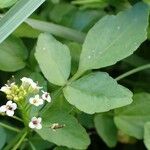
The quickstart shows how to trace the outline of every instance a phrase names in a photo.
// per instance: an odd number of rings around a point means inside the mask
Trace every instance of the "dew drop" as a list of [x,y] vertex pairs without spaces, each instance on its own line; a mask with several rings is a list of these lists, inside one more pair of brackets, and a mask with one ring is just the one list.
[[88,59],[91,59],[91,56],[88,56]]
[[117,29],[120,30],[120,26],[118,26]]

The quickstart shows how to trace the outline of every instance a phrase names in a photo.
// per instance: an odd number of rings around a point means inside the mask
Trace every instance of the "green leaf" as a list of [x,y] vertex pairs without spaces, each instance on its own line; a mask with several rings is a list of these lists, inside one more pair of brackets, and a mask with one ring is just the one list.
[[[85,130],[78,122],[74,117],[66,113],[67,112],[52,110],[47,110],[42,116],[43,121],[42,122],[43,128],[40,130],[36,130],[36,131],[43,139],[56,144],[60,146],[66,146],[70,148],[81,149],[86,149],[90,142],[89,138]],[[59,125],[63,125],[63,127],[58,129],[54,130],[50,128],[53,123],[58,123]]]
[[147,149],[150,150],[150,122],[147,122],[144,126],[144,143]]
[[95,126],[97,131],[99,135],[102,139],[107,145],[107,146],[111,147],[115,147],[117,143],[117,129],[115,125],[113,120],[113,116],[111,116],[107,113],[108,114],[103,113],[105,114],[97,114],[94,119]]
[[29,16],[46,0],[19,0],[3,17],[0,21],[0,43],[4,41],[20,24]]
[[38,30],[42,32],[46,32],[54,35],[60,37],[71,40],[76,41],[82,43],[83,43],[84,37],[85,39],[85,34],[79,31],[63,26],[52,23],[45,21],[43,21],[35,19],[30,19],[30,18],[25,21],[28,25],[29,25],[34,29]]
[[79,61],[81,50],[82,49],[80,44],[73,42],[71,42],[67,44],[70,50],[71,58],[71,73],[72,75],[76,73],[77,69],[78,69]]
[[4,42],[0,44],[0,70],[7,71],[14,71],[24,68],[26,64],[25,63],[25,59],[27,59],[27,54],[28,56],[27,50],[23,43],[19,38],[14,37],[11,37],[7,38]]
[[41,32],[37,30],[32,28],[32,27],[25,23],[22,23],[13,33],[13,35],[20,37],[36,38],[39,36],[40,33]]
[[96,73],[92,73],[83,77],[64,88],[64,93],[65,97],[68,101],[70,103],[73,105],[75,105],[78,109],[87,113],[92,114],[98,112],[105,112],[115,108],[124,106],[130,104],[132,101],[132,94],[129,90],[122,86],[118,84],[117,83],[117,82],[106,73],[102,72],[98,72]]
[[121,108],[115,110],[115,116],[114,120],[117,127],[125,133],[138,139],[142,139],[143,137],[144,124],[149,121],[150,121],[150,94],[146,93],[137,93],[139,94],[135,94],[133,98],[133,103],[131,105]]
[[47,79],[50,82],[57,85],[63,86],[66,82],[69,76],[71,67],[71,58],[69,50],[67,46],[57,41],[52,35],[48,34],[44,33],[46,34],[40,34],[39,38],[38,39],[35,56],[44,75]]
[[74,149],[70,148],[72,149],[65,147],[56,147],[52,150],[76,150]]
[[69,112],[73,110],[73,106],[69,103],[68,102],[64,97],[63,93],[62,95],[61,93],[58,97],[57,95],[57,98],[53,99],[52,104],[51,102],[51,107],[58,111],[64,111],[69,113]]
[[37,134],[35,134],[35,135],[29,138],[29,140],[30,146],[34,147],[35,150],[44,150],[50,148],[51,148],[55,145],[47,141],[45,141]]
[[94,25],[94,26],[88,33],[84,42],[82,51],[80,59],[79,70],[79,72],[83,72],[90,69],[95,69],[104,67],[109,66],[114,64],[118,61],[132,54],[140,45],[147,37],[147,33],[146,29],[148,25],[148,21],[149,11],[148,6],[143,3],[139,3],[134,6],[134,7],[130,9],[120,13],[116,16],[110,15],[112,16],[106,16]]
[[4,129],[0,127],[0,138],[1,136],[0,141],[0,148],[1,150],[4,145],[5,145],[6,141],[6,134]]
[[0,8],[10,7],[10,6],[14,4],[19,0],[0,0]]
[[83,126],[87,129],[95,128],[94,127],[94,121],[93,121],[94,119],[94,115],[92,115],[85,113],[81,112],[83,113],[79,112],[78,117],[77,115],[78,120],[82,126]]

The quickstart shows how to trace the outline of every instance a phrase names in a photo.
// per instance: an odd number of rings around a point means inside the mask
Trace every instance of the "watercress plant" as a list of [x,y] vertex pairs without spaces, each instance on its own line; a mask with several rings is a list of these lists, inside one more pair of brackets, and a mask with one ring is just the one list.
[[[147,38],[147,32],[149,20],[149,6],[143,2],[137,3],[115,14],[105,15],[90,26],[86,35],[80,31],[76,31],[67,27],[60,25],[56,25],[51,23],[30,18],[25,21],[19,28],[17,28],[24,19],[30,15],[44,0],[34,2],[30,1],[27,3],[23,0],[17,1],[7,1],[5,4],[0,1],[0,8],[8,7],[16,3],[3,17],[0,21],[0,53],[0,70],[7,72],[12,72],[7,74],[6,78],[3,78],[3,84],[0,91],[6,94],[1,96],[6,100],[0,107],[0,113],[1,117],[0,126],[0,148],[5,150],[12,149],[53,149],[57,150],[68,149],[91,149],[93,132],[98,134],[108,147],[115,147],[117,142],[134,144],[139,140],[144,139],[145,146],[150,150],[149,136],[150,138],[150,108],[150,93],[142,90],[136,91],[136,86],[128,82],[120,82],[120,80],[142,70],[150,68],[150,64],[146,60],[142,60],[137,56],[132,55],[142,44]],[[131,55],[136,60],[140,60],[139,63],[143,65],[120,75],[115,78],[109,69],[115,70],[119,63],[123,62],[121,67],[125,70],[126,65],[124,61],[133,65],[138,65],[135,62],[129,61],[127,57]],[[44,13],[40,15],[44,18],[47,13],[49,7],[62,4],[58,1],[52,1],[59,4],[52,4],[52,2],[47,2],[50,5]],[[76,11],[75,6],[64,5],[68,8],[64,14]],[[101,8],[109,7],[110,2],[106,2],[101,4]],[[84,5],[85,2],[75,0],[73,4]],[[57,18],[57,23],[64,24],[60,21],[64,16],[62,15]],[[25,14],[30,3],[32,7],[25,16]],[[12,35],[5,39],[16,27],[17,29]],[[90,6],[85,5],[86,9],[93,6],[94,2]],[[13,136],[15,131],[17,134],[14,139],[10,137]],[[52,13],[58,15],[55,8]],[[16,15],[14,22],[10,23]],[[23,33],[23,29],[28,32]],[[8,83],[4,83],[9,78]],[[20,37],[26,37],[21,40]],[[118,74],[116,69],[115,74]],[[8,135],[11,135],[8,140]],[[9,27],[8,31],[5,30]]]

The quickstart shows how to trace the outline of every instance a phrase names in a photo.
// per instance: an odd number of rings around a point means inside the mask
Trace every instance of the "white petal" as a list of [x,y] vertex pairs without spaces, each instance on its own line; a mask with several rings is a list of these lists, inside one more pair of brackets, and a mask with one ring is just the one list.
[[49,94],[49,93],[42,91],[43,92],[42,97],[42,99],[48,101],[46,102],[51,102],[51,98]]
[[13,116],[14,115],[14,111],[12,110],[7,110],[6,113],[8,116]]
[[32,117],[31,122],[32,120],[32,122],[37,120],[37,118],[36,117]]
[[34,98],[30,98],[29,101],[32,105],[33,103]]
[[41,123],[42,119],[40,116],[38,119],[37,117],[38,122]]
[[36,125],[36,129],[42,129],[42,125],[40,123]]
[[0,112],[2,113],[6,112],[7,108],[6,109],[6,105],[4,105],[0,107]]
[[11,93],[10,88],[7,84],[6,86],[1,87],[0,91],[5,92],[3,93],[10,94]]
[[6,105],[11,106],[13,102],[12,101],[8,101],[6,104]]
[[34,84],[34,81],[32,79],[25,77],[24,76],[21,80],[22,82],[22,86],[26,88],[27,87],[28,87],[33,84]]
[[38,102],[39,105],[43,105],[44,102],[43,99],[39,99]]
[[39,95],[35,95],[35,97],[34,98],[30,98],[29,101],[30,103],[36,106],[43,105],[44,102],[43,99],[41,99]]
[[35,126],[31,121],[29,124],[29,127],[33,129],[34,127],[35,129]]
[[34,103],[33,105],[37,106],[37,107],[41,105],[40,103]]
[[13,110],[16,110],[17,109],[17,105],[18,104],[14,103],[12,105]]
[[51,102],[51,97],[49,95],[48,98],[46,100],[47,102]]
[[29,84],[33,83],[33,80],[31,78],[23,77],[21,80],[22,82],[29,83]]
[[35,99],[39,99],[41,97],[39,95],[35,95]]

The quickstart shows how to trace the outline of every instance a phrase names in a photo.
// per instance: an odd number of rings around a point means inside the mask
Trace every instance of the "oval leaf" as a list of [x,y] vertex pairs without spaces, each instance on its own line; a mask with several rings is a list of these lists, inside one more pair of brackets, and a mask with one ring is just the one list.
[[6,139],[6,134],[4,129],[0,127],[0,137],[1,135],[0,142],[0,149],[3,149],[1,148],[5,145]]
[[94,119],[95,126],[97,131],[99,135],[107,145],[107,146],[111,147],[115,147],[117,143],[117,129],[114,123],[113,116],[103,113],[105,114],[97,114]]
[[[66,146],[70,148],[81,149],[86,149],[90,142],[88,135],[85,130],[78,122],[74,117],[70,115],[65,112],[53,110],[54,111],[46,111],[42,116],[43,121],[42,122],[43,128],[40,130],[36,130],[36,131],[43,139],[56,144],[60,146]],[[55,130],[51,128],[51,125],[54,123],[58,123],[59,125],[63,125],[63,127],[56,129]]]
[[147,122],[144,126],[144,140],[145,146],[146,146],[148,150],[150,150],[150,122]]
[[150,94],[146,93],[138,93],[133,96],[133,103],[131,105],[121,108],[115,110],[115,114],[116,114],[114,119],[117,126],[117,127],[125,133],[138,139],[142,139],[143,137],[144,128],[144,124],[149,121],[150,121]]
[[4,42],[0,44],[0,70],[7,71],[14,71],[24,68],[26,64],[25,65],[25,60],[27,57],[27,50],[23,43],[19,38],[14,37],[11,37],[7,38]]
[[0,8],[10,7],[10,6],[14,4],[19,0],[0,0]]
[[69,48],[56,40],[52,35],[48,34],[44,33],[46,34],[40,34],[39,38],[38,39],[35,56],[44,75],[47,79],[50,82],[57,85],[63,86],[66,82],[68,78],[70,73],[71,63],[71,58]]
[[112,16],[106,16],[98,22],[95,25],[88,33],[84,42],[82,51],[80,59],[79,72],[83,72],[90,69],[95,69],[104,67],[109,66],[114,64],[118,61],[132,54],[147,37],[147,33],[146,29],[148,25],[148,22],[149,10],[146,4],[140,3],[138,3],[132,8],[126,11],[120,13],[116,16],[110,15]]
[[98,112],[105,112],[115,108],[124,106],[130,104],[132,101],[132,94],[129,90],[122,86],[118,84],[117,83],[117,82],[106,73],[102,72],[98,72],[96,73],[92,73],[83,77],[64,88],[64,93],[65,97],[68,101],[70,103],[75,106],[82,111],[91,114]]

